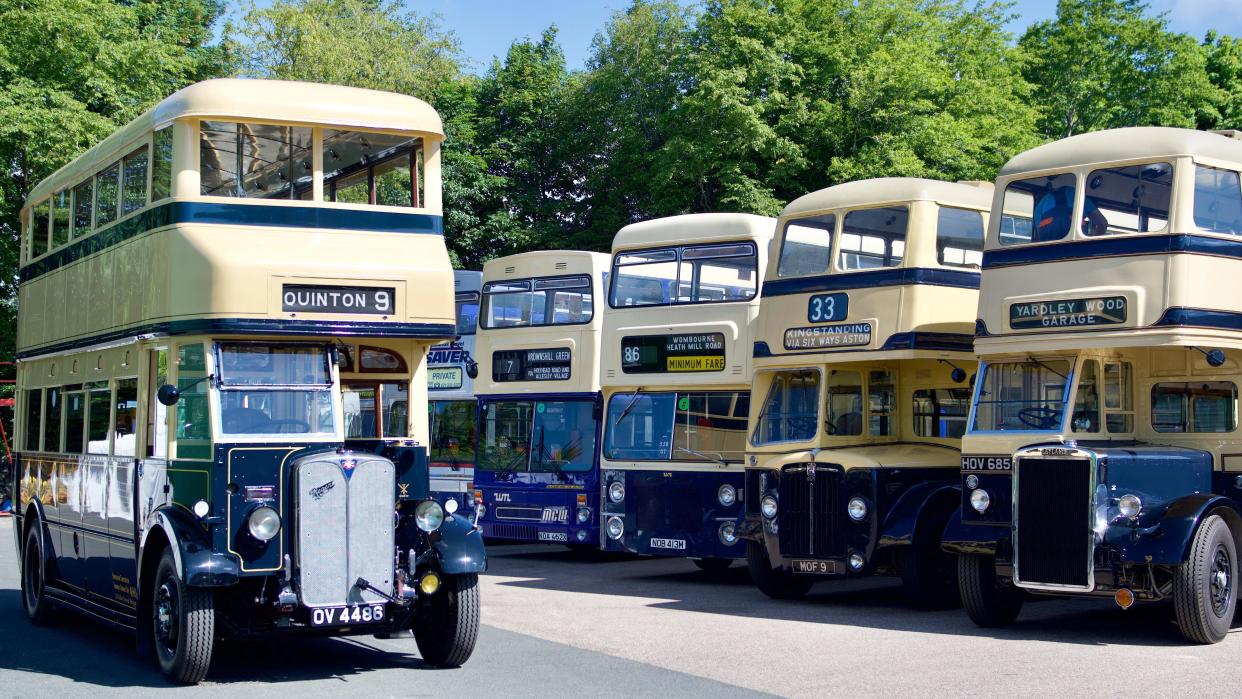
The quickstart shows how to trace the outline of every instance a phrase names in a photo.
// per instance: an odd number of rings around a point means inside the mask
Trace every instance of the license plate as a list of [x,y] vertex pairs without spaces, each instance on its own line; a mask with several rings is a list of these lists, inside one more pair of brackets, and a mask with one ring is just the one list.
[[659,538],[652,538],[649,543],[651,548],[656,548],[678,550],[686,550],[686,540]]
[[537,538],[541,541],[564,542],[568,541],[566,532],[550,532],[540,531]]
[[820,574],[835,574],[837,571],[836,561],[810,560],[795,560],[791,563],[795,573]]
[[327,626],[366,624],[382,622],[385,618],[385,608],[382,604],[362,604],[331,607],[324,607],[314,608],[311,613],[311,624],[316,627]]

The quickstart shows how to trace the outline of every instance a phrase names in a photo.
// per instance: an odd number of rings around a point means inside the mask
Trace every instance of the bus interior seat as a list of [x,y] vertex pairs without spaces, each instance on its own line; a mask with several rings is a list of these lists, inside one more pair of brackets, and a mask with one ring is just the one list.
[[851,412],[842,414],[836,422],[836,435],[860,435],[862,431],[863,418],[861,412]]

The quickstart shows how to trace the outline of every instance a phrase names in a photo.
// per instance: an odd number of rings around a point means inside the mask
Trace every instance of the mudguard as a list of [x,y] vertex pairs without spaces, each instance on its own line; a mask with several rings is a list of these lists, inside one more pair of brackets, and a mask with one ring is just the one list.
[[929,507],[936,507],[942,502],[957,503],[960,499],[960,488],[955,485],[930,482],[916,485],[903,493],[893,505],[885,519],[880,532],[879,546],[909,545],[913,542],[920,519]]
[[439,557],[439,565],[442,571],[447,574],[481,573],[487,570],[486,553],[481,530],[475,528],[469,520],[461,515],[448,515],[438,531],[439,536],[433,545]]
[[967,525],[962,522],[960,505],[950,517],[942,536],[942,549],[948,552],[959,554],[995,555],[1000,541],[1009,537],[1010,531],[1009,526]]
[[161,530],[171,545],[181,579],[191,586],[200,587],[222,587],[236,584],[240,578],[239,562],[231,555],[214,551],[200,523],[188,512],[175,506],[165,506],[155,511],[149,516],[140,553],[139,570],[145,570],[146,556],[151,555],[160,555],[148,546],[150,535],[155,529]]
[[1123,527],[1110,527],[1107,539],[1109,543],[1120,549],[1122,560],[1131,563],[1147,563],[1150,555],[1150,563],[1157,565],[1179,565],[1185,561],[1194,535],[1200,523],[1208,513],[1218,508],[1226,508],[1239,518],[1230,522],[1236,539],[1241,533],[1236,531],[1238,522],[1242,517],[1236,504],[1228,498],[1211,494],[1196,494],[1173,500],[1156,524],[1131,530]]

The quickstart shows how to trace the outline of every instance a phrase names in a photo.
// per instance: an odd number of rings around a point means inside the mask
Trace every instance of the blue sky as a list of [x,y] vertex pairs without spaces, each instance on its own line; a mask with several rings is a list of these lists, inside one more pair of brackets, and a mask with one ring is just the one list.
[[[600,31],[611,14],[628,6],[630,0],[406,0],[406,4],[422,13],[438,13],[444,25],[457,33],[476,72],[485,72],[494,56],[503,57],[512,41],[522,37],[537,37],[548,25],[556,23],[569,68],[582,68],[587,57],[593,36]],[[1208,29],[1214,28],[1223,34],[1242,35],[1242,0],[1148,0],[1153,10],[1167,12],[1172,28],[1201,38]],[[1055,15],[1056,0],[1018,0],[1012,11],[1021,16],[1010,28],[1018,33],[1030,22]]]

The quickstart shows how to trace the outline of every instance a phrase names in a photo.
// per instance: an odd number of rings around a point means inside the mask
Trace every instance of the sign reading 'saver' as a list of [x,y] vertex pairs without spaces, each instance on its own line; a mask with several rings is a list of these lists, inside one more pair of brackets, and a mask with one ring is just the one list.
[[395,289],[390,287],[357,287],[285,284],[282,289],[282,307],[285,312],[342,313],[385,315],[393,313]]

